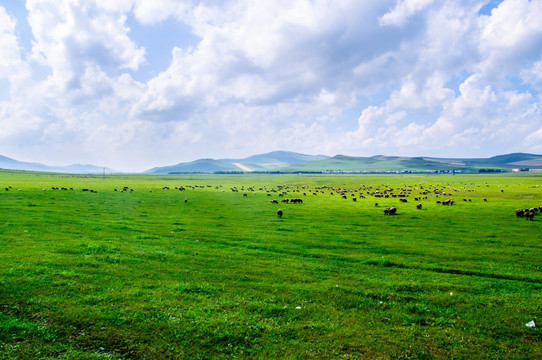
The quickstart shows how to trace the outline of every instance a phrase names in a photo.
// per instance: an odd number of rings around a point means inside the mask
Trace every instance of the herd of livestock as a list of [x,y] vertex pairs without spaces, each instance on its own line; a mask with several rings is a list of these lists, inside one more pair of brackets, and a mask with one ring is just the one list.
[[539,208],[535,207],[522,209],[516,209],[516,217],[524,217],[528,220],[533,220],[535,214],[536,214],[540,211],[542,211],[542,206],[537,207]]
[[[424,185],[420,184],[419,187],[406,186],[400,187],[395,189],[387,186],[370,186],[362,185],[356,190],[327,186],[317,186],[313,188],[306,186],[293,186],[279,185],[269,189],[265,187],[259,187],[259,192],[266,192],[268,196],[278,195],[278,197],[283,197],[288,194],[295,193],[302,193],[303,196],[323,194],[336,195],[344,199],[350,198],[355,202],[359,199],[364,199],[368,196],[375,198],[398,198],[401,203],[408,203],[407,199],[416,191],[418,196],[415,195],[414,200],[418,202],[415,209],[421,210],[423,205],[417,201],[427,200],[429,195],[435,196],[436,198],[449,196],[460,191],[470,192],[474,190],[463,187],[459,189],[446,186]],[[516,217],[521,217],[531,221],[537,213],[542,213],[542,206],[537,207],[521,208],[515,210]],[[256,187],[247,187],[241,186],[240,189],[236,187],[229,188],[233,192],[243,191],[243,196],[247,197],[249,192],[256,193]],[[187,185],[185,186],[176,186],[174,190],[184,191],[184,190],[211,187],[211,185]],[[302,204],[304,200],[300,197],[293,198],[283,198],[280,202],[287,204]],[[436,204],[447,206],[454,206],[454,199],[451,197],[445,200],[436,200]],[[387,207],[383,209],[384,215],[393,215],[397,214],[397,207]],[[114,188],[114,192],[134,192],[134,189],[127,186],[120,188]],[[52,186],[51,190],[73,191],[74,187],[60,187]],[[99,191],[88,188],[82,188],[83,192],[97,193]],[[276,204],[280,204],[278,199],[272,199],[269,203]],[[277,211],[278,216],[281,217],[283,213],[282,208]],[[7,186],[4,190],[9,191],[13,190],[12,186]],[[215,189],[223,191],[221,185],[216,185]],[[163,186],[162,190],[170,190],[170,186]],[[463,202],[471,202],[471,199],[463,198]],[[380,203],[376,202],[374,206],[378,207]],[[186,203],[189,198],[185,198]],[[482,200],[486,202],[487,198]]]

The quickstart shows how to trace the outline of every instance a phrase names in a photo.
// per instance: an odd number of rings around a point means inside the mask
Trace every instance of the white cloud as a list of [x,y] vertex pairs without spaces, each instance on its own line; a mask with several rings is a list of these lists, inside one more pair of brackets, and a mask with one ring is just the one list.
[[434,0],[398,0],[394,8],[379,18],[379,23],[382,25],[391,25],[400,26],[404,24],[411,16],[422,10],[434,2]]
[[449,77],[441,73],[436,73],[422,80],[426,81],[422,84],[417,84],[413,78],[409,77],[402,84],[400,89],[392,92],[389,99],[388,104],[391,108],[426,109],[432,109],[441,107],[444,103],[455,95],[453,90],[449,89],[445,85]]
[[[542,21],[542,2],[525,0],[508,0],[502,2],[497,8],[493,9],[491,16],[482,17],[480,21],[481,25],[481,34],[479,40],[479,50],[483,59],[478,66],[478,71],[487,77],[489,81],[502,80],[508,78],[521,76],[527,69],[532,67],[533,61],[542,60]],[[523,78],[524,81],[529,82],[529,78]]]
[[17,39],[15,35],[15,20],[9,16],[3,7],[0,7],[0,46],[3,50],[3,54],[0,58],[0,77],[8,77],[10,74],[12,69],[17,68],[21,62],[20,54],[20,50]]
[[117,11],[111,11],[99,6],[93,1],[78,2],[74,0],[65,0],[61,2],[50,0],[28,0],[26,5],[29,13],[28,20],[35,38],[32,49],[33,59],[38,60],[52,69],[53,79],[61,87],[66,87],[70,89],[82,87],[81,77],[89,67],[96,66],[102,69],[124,69],[137,70],[144,60],[144,49],[137,47],[127,34],[129,30],[124,24],[127,16]]
[[[48,158],[52,152],[58,160],[91,161],[124,170],[151,168],[159,157],[162,165],[202,157],[232,157],[279,149],[317,153],[439,155],[487,155],[535,146],[540,133],[542,74],[542,6],[540,1],[505,0],[488,15],[478,15],[482,0],[424,0],[346,1],[308,0],[264,2],[248,0],[229,2],[214,1],[72,0],[27,0],[28,18],[15,19],[0,6],[0,44],[3,50],[0,73],[10,84],[10,98],[0,104],[1,138],[0,153],[20,151]],[[192,46],[177,46],[162,55],[171,61],[165,69],[146,63],[144,47],[127,25],[158,28],[169,21],[184,23],[200,41]],[[18,38],[17,23],[28,21],[34,37],[31,52],[25,53]],[[51,72],[45,79],[32,78],[29,70],[38,64]],[[156,75],[146,82],[135,81],[143,68]],[[26,138],[37,144],[21,150],[21,139]],[[179,34],[163,33],[164,37],[173,38]]]
[[0,47],[2,50],[2,54],[0,57],[0,79],[7,79],[10,86],[10,92],[13,94],[21,90],[23,84],[28,79],[30,74],[29,67],[24,62],[21,57],[22,49],[16,35],[16,20],[9,16],[4,8],[0,6]]
[[[189,16],[193,6],[192,1],[174,0],[155,0],[151,1],[145,0],[127,0],[126,3],[133,3],[133,11],[137,19],[142,23],[149,24],[157,23],[171,17],[180,19],[184,19]],[[112,2],[108,0],[103,0],[103,2]]]

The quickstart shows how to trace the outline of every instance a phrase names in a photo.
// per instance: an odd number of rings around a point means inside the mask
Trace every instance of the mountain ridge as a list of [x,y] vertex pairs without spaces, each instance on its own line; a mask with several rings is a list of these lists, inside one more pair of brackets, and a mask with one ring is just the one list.
[[[268,153],[252,155],[245,158],[235,159],[220,159],[204,158],[168,166],[156,167],[139,173],[152,174],[193,173],[233,173],[256,172],[276,172],[280,173],[305,172],[401,172],[409,171],[418,172],[428,172],[453,171],[457,172],[504,171],[532,168],[542,169],[542,155],[526,153],[513,153],[493,156],[488,158],[442,158],[426,156],[417,156],[413,157],[377,155],[366,157],[352,156],[340,154],[331,157],[326,155],[309,155],[300,153],[284,151],[273,151]],[[24,162],[0,155],[0,169],[83,174],[120,173],[108,168],[88,164],[74,164],[66,166],[52,166],[31,162]]]
[[85,174],[100,174],[105,171],[108,173],[113,173],[117,171],[108,168],[89,164],[74,164],[63,166],[53,166],[40,163],[19,161],[5,156],[0,155],[0,169],[30,171],[51,172],[62,173]]

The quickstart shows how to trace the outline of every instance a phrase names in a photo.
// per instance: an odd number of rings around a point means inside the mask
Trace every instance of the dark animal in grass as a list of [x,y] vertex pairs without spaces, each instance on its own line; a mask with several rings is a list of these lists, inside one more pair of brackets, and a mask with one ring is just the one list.
[[384,210],[384,214],[387,215],[392,215],[396,214],[397,209],[394,207],[388,207],[390,208],[385,208]]
[[188,201],[187,197],[186,199],[185,197],[184,202],[187,203]]
[[516,217],[523,217],[525,216],[525,212],[524,209],[516,209]]
[[420,210],[422,209],[422,204],[420,203],[419,202],[416,206],[417,209]]
[[278,217],[281,218],[283,216],[283,212],[282,209],[278,209],[277,212]]
[[287,198],[285,199],[284,199],[280,202],[286,203],[290,203],[294,204],[299,203],[303,203],[303,200],[301,198],[297,198],[289,199],[291,198]]
[[534,213],[533,211],[529,211],[527,212],[526,212],[525,216],[527,220],[531,220],[532,221],[534,217]]
[[270,203],[274,204],[278,204],[278,200],[274,199],[269,201],[271,202]]

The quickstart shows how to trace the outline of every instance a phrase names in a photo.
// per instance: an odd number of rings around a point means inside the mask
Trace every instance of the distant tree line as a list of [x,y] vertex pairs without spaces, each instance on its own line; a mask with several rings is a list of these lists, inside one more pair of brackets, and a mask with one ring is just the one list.
[[478,173],[501,173],[502,171],[502,169],[494,169],[488,168],[490,169],[479,169]]

